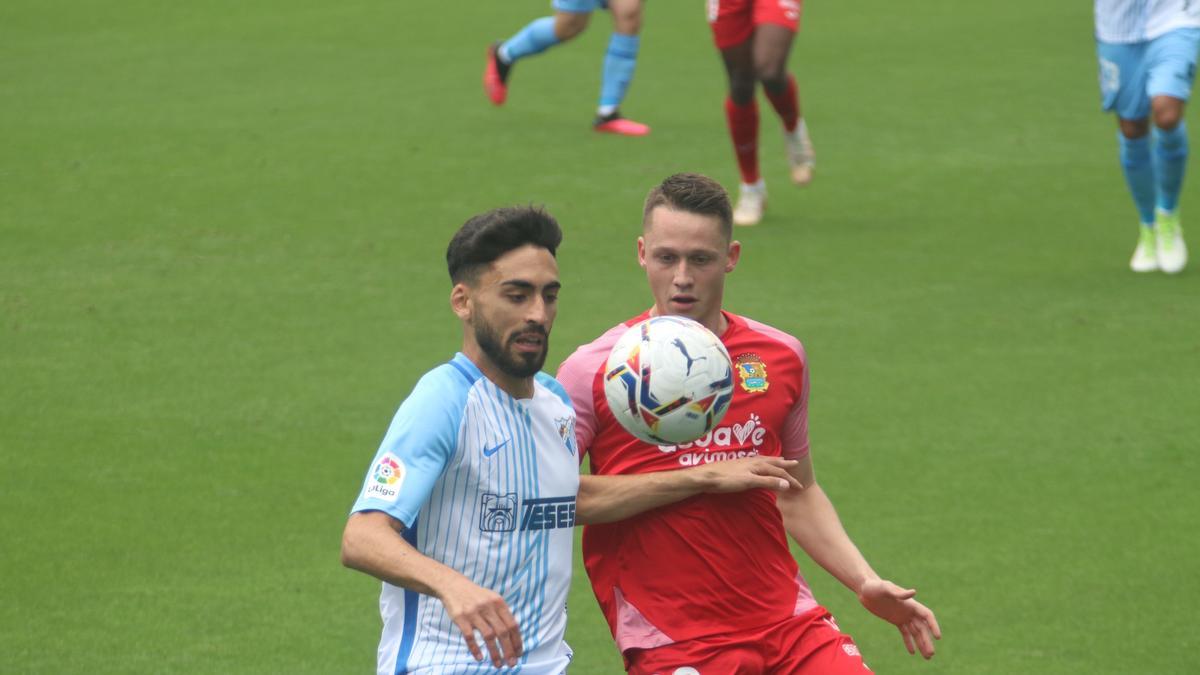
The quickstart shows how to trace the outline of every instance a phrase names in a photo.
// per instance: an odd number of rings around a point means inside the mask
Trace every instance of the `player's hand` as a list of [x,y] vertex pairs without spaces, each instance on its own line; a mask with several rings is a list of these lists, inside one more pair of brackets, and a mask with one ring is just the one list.
[[519,626],[503,598],[495,592],[478,586],[464,577],[456,580],[439,595],[449,616],[462,632],[469,651],[477,661],[482,661],[485,657],[475,637],[477,633],[481,636],[494,667],[516,666],[523,650]]
[[874,579],[866,582],[859,591],[859,599],[865,608],[877,616],[897,626],[904,640],[905,645],[910,654],[915,654],[918,649],[925,659],[931,658],[935,652],[933,640],[941,638],[941,632],[933,612],[915,599],[916,589],[904,589],[886,580]]
[[797,465],[797,461],[784,459],[780,457],[752,456],[738,459],[709,463],[692,469],[699,472],[705,485],[704,492],[717,493],[737,492],[759,488],[775,490],[803,489],[801,483],[787,471]]

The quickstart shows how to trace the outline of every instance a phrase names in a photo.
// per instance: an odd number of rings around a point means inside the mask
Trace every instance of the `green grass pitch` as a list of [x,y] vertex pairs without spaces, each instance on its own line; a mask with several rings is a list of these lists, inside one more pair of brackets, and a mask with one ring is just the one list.
[[[420,374],[449,357],[459,343],[442,256],[450,234],[470,215],[501,204],[545,203],[567,232],[560,259],[564,289],[550,362],[650,303],[633,254],[642,197],[651,184],[677,170],[705,171],[732,187],[737,179],[722,116],[723,75],[698,1],[648,3],[640,67],[624,111],[655,128],[645,140],[594,135],[589,129],[610,20],[600,14],[580,41],[516,66],[508,105],[494,110],[479,87],[485,45],[549,10],[546,2],[74,2],[11,0],[0,4],[0,671],[16,673],[370,673],[378,635],[377,582],[339,567],[338,544],[346,513],[392,413]],[[800,554],[804,573],[879,674],[1195,673],[1200,446],[1200,274],[1134,276],[1125,266],[1135,242],[1135,217],[1116,164],[1115,124],[1100,111],[1088,2],[813,2],[792,57],[820,164],[812,187],[788,186],[777,120],[763,102],[761,157],[771,196],[767,221],[737,234],[746,252],[728,287],[728,306],[800,336],[813,364],[811,430],[818,473],[852,535],[882,575],[917,587],[946,632],[932,663],[908,656],[895,629],[865,614],[850,594]],[[571,675],[619,673],[619,660],[578,565],[568,638],[578,654]],[[1184,223],[1200,206],[1196,175],[1183,194]]]

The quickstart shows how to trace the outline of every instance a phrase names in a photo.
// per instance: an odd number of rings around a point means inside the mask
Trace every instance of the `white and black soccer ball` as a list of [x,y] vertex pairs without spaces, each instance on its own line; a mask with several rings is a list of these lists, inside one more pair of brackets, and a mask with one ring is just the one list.
[[674,445],[694,441],[712,429],[723,417],[733,397],[732,365],[728,353],[718,337],[698,322],[682,316],[659,316],[647,319],[629,328],[611,350],[604,372],[604,386],[607,403],[620,425],[637,438],[653,445]]

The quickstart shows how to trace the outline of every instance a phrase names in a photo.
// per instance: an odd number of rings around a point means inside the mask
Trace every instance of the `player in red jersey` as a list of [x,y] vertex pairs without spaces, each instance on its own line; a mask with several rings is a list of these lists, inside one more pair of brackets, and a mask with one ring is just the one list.
[[[808,367],[802,345],[789,334],[722,309],[725,275],[733,271],[742,252],[739,242],[731,240],[731,210],[726,192],[713,180],[692,173],[668,177],[647,198],[637,252],[654,297],[654,306],[575,351],[560,367],[558,377],[575,403],[578,448],[589,455],[594,476],[581,477],[580,510],[598,493],[596,482],[615,475],[635,475],[648,480],[689,473],[681,467],[712,466],[745,457],[792,459],[788,471],[803,487],[775,491],[760,489],[724,494],[701,494],[611,523],[587,525],[583,535],[583,559],[595,593],[631,673],[785,673],[860,674],[868,672],[855,645],[813,597],[788,549],[787,534],[797,541],[809,556],[854,592],[866,609],[897,626],[909,651],[930,658],[940,632],[933,612],[914,599],[915,592],[879,578],[846,534],[833,507],[814,476],[807,434]],[[736,369],[734,398],[720,426],[691,444],[655,447],[638,441],[619,426],[606,402],[601,378],[609,349],[628,326],[647,317],[662,314],[684,315],[701,322],[723,339]]]
[[759,115],[755,95],[756,85],[761,82],[768,100],[782,121],[792,181],[800,186],[811,182],[815,165],[815,156],[803,117],[795,78],[787,70],[787,61],[793,39],[799,27],[802,0],[708,0],[708,20],[727,72],[729,91],[725,104],[726,115],[741,178],[738,202],[733,212],[733,223],[740,225],[755,225],[761,220],[766,204],[766,186],[760,175],[757,155]]

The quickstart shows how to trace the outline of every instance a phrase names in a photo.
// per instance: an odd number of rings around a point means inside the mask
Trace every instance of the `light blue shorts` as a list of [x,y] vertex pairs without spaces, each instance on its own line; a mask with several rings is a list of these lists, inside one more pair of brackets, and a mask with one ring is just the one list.
[[1190,96],[1200,42],[1200,29],[1187,28],[1174,30],[1149,41],[1127,44],[1116,44],[1097,41],[1102,108],[1106,111],[1114,111],[1121,119],[1138,120],[1147,118],[1150,114],[1151,98],[1164,95],[1186,101]]
[[589,14],[599,9],[603,9],[607,7],[607,0],[553,0],[552,5],[553,9],[564,12]]

